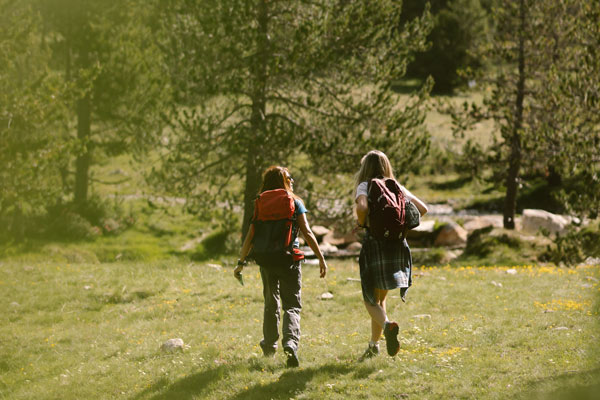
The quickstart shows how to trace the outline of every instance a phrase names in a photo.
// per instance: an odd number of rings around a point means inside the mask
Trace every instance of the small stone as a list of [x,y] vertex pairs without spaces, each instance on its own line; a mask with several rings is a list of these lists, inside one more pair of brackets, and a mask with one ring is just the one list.
[[491,284],[497,287],[501,287],[503,286],[502,283],[497,282],[493,281],[491,281]]
[[328,292],[324,292],[326,293],[321,294],[320,298],[324,300],[332,299],[334,297],[332,293]]
[[180,338],[173,338],[175,339],[170,339],[163,343],[161,347],[162,350],[171,352],[176,351],[183,351],[184,347],[184,343],[182,339]]
[[561,327],[556,327],[552,329],[554,330],[566,330],[570,329],[568,327],[560,326]]
[[505,272],[508,274],[513,275],[517,274],[517,270],[515,269],[509,269]]
[[418,319],[431,319],[431,315],[429,314],[420,314],[418,315],[414,315],[413,318]]
[[222,268],[222,266],[218,264],[217,264],[210,263],[206,264],[206,266],[217,270],[221,270]]

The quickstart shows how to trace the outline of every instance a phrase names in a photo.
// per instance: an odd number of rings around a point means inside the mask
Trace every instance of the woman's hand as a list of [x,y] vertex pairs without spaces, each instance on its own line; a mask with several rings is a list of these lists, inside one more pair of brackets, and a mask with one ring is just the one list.
[[327,272],[327,268],[328,268],[326,263],[324,259],[323,259],[319,261],[320,269],[320,277],[323,278],[325,277]]
[[244,267],[244,265],[237,265],[235,269],[234,270],[234,276],[236,276],[240,273],[241,273]]

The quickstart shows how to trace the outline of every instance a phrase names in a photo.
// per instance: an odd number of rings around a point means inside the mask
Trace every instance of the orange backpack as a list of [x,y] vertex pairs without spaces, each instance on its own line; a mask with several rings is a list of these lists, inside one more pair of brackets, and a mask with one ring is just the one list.
[[297,234],[297,227],[295,226],[296,216],[296,209],[293,196],[284,189],[275,189],[262,192],[256,199],[253,220],[254,230],[253,241],[252,256],[259,264],[267,259],[285,254],[293,255],[298,252],[293,250],[293,244]]

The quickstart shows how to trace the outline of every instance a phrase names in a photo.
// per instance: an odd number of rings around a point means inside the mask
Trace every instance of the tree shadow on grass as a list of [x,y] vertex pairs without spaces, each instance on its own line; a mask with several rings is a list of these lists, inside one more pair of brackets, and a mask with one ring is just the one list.
[[[353,364],[329,363],[315,367],[287,369],[283,372],[277,381],[265,384],[257,383],[236,394],[232,394],[228,399],[235,400],[241,400],[288,399],[297,395],[304,391],[311,380],[318,376],[324,376],[333,379],[341,375],[352,374],[353,379],[361,379],[370,374],[375,368]],[[197,373],[170,384],[167,379],[162,379],[135,396],[132,400],[139,400],[148,398],[154,400],[181,399],[183,400],[207,397],[214,388],[222,388],[232,376],[238,372],[250,370],[252,366],[246,363],[224,365]]]
[[600,388],[600,367],[590,370],[571,373],[565,373],[555,377],[551,377],[530,381],[527,385],[527,389],[515,398],[517,399],[538,400],[595,400],[599,398]]
[[215,368],[206,370],[179,380],[171,384],[168,379],[164,378],[160,379],[148,388],[136,395],[132,400],[136,400],[149,398],[155,400],[182,399],[182,400],[196,398],[211,388],[211,386],[220,381],[225,380],[234,372],[240,369],[241,365],[237,364],[229,365],[221,365]]
[[374,369],[364,366],[358,366],[355,364],[348,364],[331,363],[308,368],[294,369],[286,370],[277,381],[265,385],[257,384],[228,398],[231,400],[253,400],[276,399],[287,399],[295,397],[305,390],[308,384],[314,377],[321,376],[326,376],[333,379],[341,375],[346,375],[352,373],[354,379],[359,379],[369,375]]

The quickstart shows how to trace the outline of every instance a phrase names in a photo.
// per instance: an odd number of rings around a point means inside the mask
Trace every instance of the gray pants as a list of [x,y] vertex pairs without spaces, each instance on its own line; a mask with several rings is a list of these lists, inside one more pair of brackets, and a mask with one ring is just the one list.
[[289,347],[297,352],[300,335],[301,288],[301,269],[299,263],[291,263],[286,260],[274,260],[259,267],[263,283],[264,307],[263,333],[264,337],[261,343],[262,349],[269,348],[276,349],[279,336],[280,306],[283,310],[282,336],[283,334],[282,344],[284,348]]

